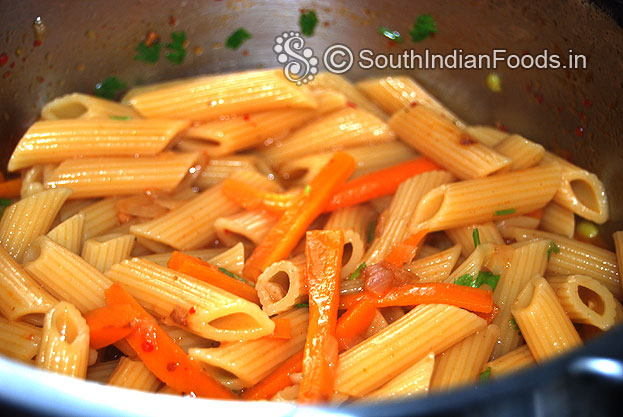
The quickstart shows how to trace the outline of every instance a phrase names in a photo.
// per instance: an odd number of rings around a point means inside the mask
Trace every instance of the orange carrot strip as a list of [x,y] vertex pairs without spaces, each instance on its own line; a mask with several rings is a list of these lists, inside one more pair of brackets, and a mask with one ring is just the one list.
[[410,178],[418,174],[429,171],[442,169],[435,162],[423,157],[392,166],[363,176],[348,182],[342,186],[332,198],[325,211],[332,211],[338,208],[348,206],[355,205],[379,197],[393,194],[401,183]]
[[304,353],[302,350],[293,355],[267,376],[261,381],[249,389],[245,389],[241,396],[241,399],[250,400],[269,400],[276,394],[283,389],[294,384],[290,377],[291,374],[301,372]]
[[291,333],[290,320],[286,318],[278,318],[273,320],[274,324],[275,322],[275,327],[273,332],[272,337],[280,339],[291,339]]
[[126,340],[148,369],[159,379],[176,391],[201,397],[224,399],[235,399],[236,396],[204,371],[199,364],[188,356],[143,308],[119,283],[115,283],[105,291],[106,302],[110,305],[126,304],[131,306],[134,311],[133,315],[137,322],[132,333],[126,336]]
[[0,198],[12,198],[19,197],[22,183],[22,181],[19,177],[15,179],[12,179],[0,182]]
[[327,203],[338,187],[342,185],[355,169],[355,160],[349,155],[343,152],[336,152],[330,160],[309,184],[308,193],[304,193],[298,198],[293,206],[287,209],[263,240],[255,249],[245,264],[243,275],[247,279],[255,281],[262,271],[273,263],[285,259],[304,235],[306,230],[311,224],[322,212]]
[[493,308],[491,312],[489,313],[483,313],[475,312],[475,314],[484,319],[487,321],[487,324],[490,324],[497,315],[499,312],[499,307],[495,304],[493,304]]
[[228,178],[224,180],[221,191],[224,195],[238,205],[248,210],[263,209],[277,214],[281,214],[295,202],[297,195],[285,193],[283,194],[263,191],[235,179]]
[[338,354],[338,344],[335,336],[339,297],[339,284],[344,242],[343,232],[339,230],[315,231],[306,232],[306,244],[305,248],[306,264],[306,281],[309,294],[309,323],[306,342],[304,350],[303,371],[298,397],[298,401],[302,403],[309,403],[330,400],[333,392],[334,376]]
[[135,320],[134,311],[131,305],[125,304],[115,304],[93,310],[85,314],[85,319],[90,330],[90,346],[94,349],[99,349],[112,344],[124,338],[134,330]]
[[411,261],[415,257],[417,250],[427,233],[427,231],[420,231],[401,242],[397,243],[385,259],[385,261],[396,266],[401,268],[406,263]]
[[375,315],[376,308],[373,303],[364,298],[356,303],[339,318],[336,327],[336,337],[338,341],[339,350],[342,351],[350,348],[355,344],[357,339],[368,329]]
[[176,251],[174,251],[166,266],[177,271],[191,276],[202,281],[215,286],[254,303],[260,304],[255,288],[248,284],[231,277],[221,272],[214,266],[198,258]]
[[354,294],[345,295],[340,298],[340,309],[348,309],[355,305],[355,303],[364,298],[369,300],[377,307],[402,306],[408,306],[422,304],[449,304],[475,312],[484,313],[491,313],[493,309],[493,304],[492,291],[484,289],[469,287],[448,283],[429,283],[418,285],[410,285],[394,288],[389,291],[382,297],[377,298],[374,294],[370,294],[365,292]]

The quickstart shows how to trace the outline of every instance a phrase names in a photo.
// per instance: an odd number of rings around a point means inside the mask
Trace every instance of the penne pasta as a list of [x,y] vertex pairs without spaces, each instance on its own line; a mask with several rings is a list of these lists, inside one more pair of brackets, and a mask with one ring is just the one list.
[[424,395],[428,393],[435,362],[435,355],[431,352],[418,361],[396,377],[388,382],[383,386],[367,395],[365,399],[374,400],[383,400],[413,397],[419,395]]
[[44,105],[41,111],[41,116],[43,120],[73,119],[98,119],[129,120],[141,117],[133,109],[128,106],[112,101],[81,93],[72,93],[59,97]]
[[406,265],[406,269],[415,275],[419,278],[418,283],[438,282],[442,282],[447,279],[457,263],[461,252],[461,245],[456,245],[446,250],[432,254],[423,258],[420,258],[411,263]]
[[81,213],[77,213],[61,223],[48,232],[46,236],[51,240],[66,248],[74,253],[80,253],[82,246],[82,239],[84,231],[85,219],[85,215]]
[[244,170],[262,173],[268,176],[270,173],[270,169],[266,163],[257,156],[245,155],[233,155],[228,157],[218,158],[211,158],[200,171],[199,175],[193,184],[203,190],[218,184],[238,170]]
[[82,251],[82,258],[99,271],[104,272],[108,270],[112,265],[120,262],[125,259],[129,258],[136,238],[130,234],[108,234],[87,240],[84,244]]
[[116,367],[108,379],[107,384],[109,385],[148,392],[156,392],[161,385],[161,381],[140,361],[135,361],[125,357],[121,357],[118,362]]
[[307,301],[308,295],[305,278],[305,260],[302,256],[274,263],[264,270],[257,279],[255,287],[263,310],[270,316],[287,311],[292,308],[297,304]]
[[83,242],[87,240],[101,235],[120,225],[117,206],[118,198],[114,197],[110,197],[98,201],[79,210],[80,214],[84,215],[85,219],[84,223],[82,239]]
[[175,342],[179,346],[186,352],[191,348],[206,348],[217,347],[220,343],[213,340],[207,339],[187,331],[187,330],[174,326],[163,325],[160,325]]
[[107,383],[108,379],[115,369],[119,361],[120,360],[109,360],[111,361],[100,362],[93,364],[95,365],[88,366],[87,371],[86,378],[88,381],[92,381],[104,384]]
[[238,243],[232,247],[222,252],[215,255],[207,260],[207,262],[224,269],[239,276],[242,276],[245,257],[245,249],[242,243]]
[[214,227],[217,238],[227,246],[232,246],[237,243],[242,242],[248,246],[253,245],[257,245],[268,233],[278,220],[277,216],[264,210],[247,211],[240,212],[227,217],[218,218],[214,223]]
[[489,261],[492,254],[496,252],[500,248],[490,244],[481,244],[455,269],[452,272],[444,282],[453,283],[458,278],[464,275],[468,274],[474,277],[486,266]]
[[527,345],[525,344],[503,355],[496,359],[489,362],[484,366],[484,370],[490,369],[490,377],[495,378],[502,376],[508,373],[520,370],[536,364],[531,352]]
[[494,127],[486,126],[469,126],[465,128],[465,129],[468,134],[482,144],[487,146],[493,148],[503,141],[507,136],[509,136],[508,132],[499,129]]
[[23,322],[7,320],[0,316],[0,354],[6,356],[26,362],[30,362],[34,358],[38,351],[41,343],[42,331],[39,327],[29,324]]
[[[575,216],[572,211],[554,202],[552,202],[544,207],[542,216],[540,222],[539,227],[545,231],[565,236],[569,238],[573,237],[575,230]],[[519,227],[524,227],[526,226],[516,225]]]
[[310,85],[315,89],[326,89],[333,90],[344,95],[347,99],[353,105],[371,113],[382,119],[386,117],[383,111],[380,109],[373,103],[358,89],[347,79],[342,76],[326,72],[317,74]]
[[510,170],[520,170],[530,168],[538,164],[545,154],[545,150],[543,146],[532,141],[528,140],[521,136],[516,134],[506,136],[500,143],[494,146],[495,151],[511,159]]
[[[204,249],[188,251],[184,251],[185,254],[196,257],[202,260],[207,262],[216,256],[226,251],[226,248],[215,248],[213,249]],[[157,264],[166,267],[169,260],[173,252],[167,252],[163,253],[159,253],[141,256],[140,258]]]
[[483,224],[477,225],[464,226],[446,230],[446,234],[454,244],[461,246],[461,252],[463,256],[469,256],[475,248],[475,236],[478,236],[478,240],[479,244],[489,243],[501,245],[505,243],[496,227],[491,221]]
[[622,287],[623,287],[623,231],[616,231],[612,236],[615,248],[616,254],[616,260],[618,268],[618,271]]
[[517,227],[521,228],[530,229],[537,229],[540,222],[538,218],[533,217],[523,215],[525,216],[517,216],[509,217],[505,219],[497,221],[495,223],[503,239],[511,240],[515,239],[513,235],[513,229]]

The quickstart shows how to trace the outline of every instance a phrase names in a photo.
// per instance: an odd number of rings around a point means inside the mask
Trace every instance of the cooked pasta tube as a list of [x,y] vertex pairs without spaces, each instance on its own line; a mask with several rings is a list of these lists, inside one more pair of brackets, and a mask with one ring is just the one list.
[[365,396],[366,400],[373,400],[407,398],[428,393],[435,362],[435,355],[431,352],[426,355],[400,374],[378,389]]
[[490,369],[490,377],[496,378],[506,374],[512,372],[535,365],[536,363],[527,345],[523,345],[503,355],[496,359],[489,362],[485,365],[483,370]]
[[428,107],[451,120],[458,120],[458,117],[449,110],[412,78],[407,76],[389,76],[364,80],[356,83],[356,87],[361,91],[388,114],[391,115],[398,111],[415,103],[421,104]]
[[587,276],[579,275],[552,277],[546,279],[556,294],[561,305],[572,322],[592,325],[602,330],[606,330],[615,324],[616,307],[614,298],[611,292],[596,280]]
[[488,243],[495,244],[504,244],[502,237],[495,225],[491,221],[483,224],[477,225],[464,226],[446,230],[445,233],[453,243],[461,246],[461,252],[463,256],[469,256],[475,248],[475,243],[477,239],[480,244]]
[[243,114],[283,108],[308,108],[315,109],[317,105],[315,97],[306,86],[298,86],[285,78],[281,70],[269,69],[219,75],[202,76],[159,85],[153,85],[147,90],[127,93],[131,97],[125,101],[146,118],[171,117],[180,119],[201,120],[215,119],[222,115]]
[[559,253],[551,253],[546,273],[550,276],[579,274],[588,276],[595,279],[607,288],[619,300],[623,299],[623,295],[615,253],[593,245],[546,232],[528,229],[514,228],[512,232],[514,238],[518,241],[537,239],[545,239],[553,241],[559,249]]
[[47,237],[74,253],[80,253],[82,246],[82,242],[85,220],[85,215],[81,213],[77,213],[61,223],[48,232]]
[[442,251],[438,247],[430,245],[424,243],[420,248],[416,256],[416,259],[421,259],[432,255],[437,254]]
[[503,239],[514,239],[513,233],[513,229],[517,227],[521,228],[532,229],[537,229],[540,222],[538,218],[529,216],[515,216],[500,220],[495,222],[495,223]]
[[148,392],[156,392],[162,383],[141,361],[135,361],[125,357],[121,357],[119,360],[117,365],[107,381],[108,385]]
[[535,360],[539,362],[560,354],[582,344],[580,337],[559,302],[554,292],[545,279],[541,277],[537,277],[529,281],[518,296],[511,309],[517,323]]
[[516,134],[513,134],[506,137],[494,147],[495,151],[511,159],[510,170],[519,170],[532,167],[538,164],[545,154],[545,150],[543,146]]
[[316,75],[314,80],[310,85],[315,89],[327,89],[336,91],[344,95],[348,101],[352,103],[356,106],[373,114],[381,118],[385,118],[386,116],[382,110],[380,109],[373,103],[347,79],[344,76],[328,73],[320,73]]
[[22,199],[28,197],[37,193],[43,191],[43,173],[44,165],[35,165],[22,171],[21,180],[20,196]]
[[445,280],[445,282],[452,283],[461,276],[468,274],[474,277],[476,277],[479,271],[481,271],[497,248],[495,245],[489,244],[481,244],[454,270],[452,272]]
[[464,131],[447,119],[439,115],[433,110],[421,105],[417,105],[400,111],[394,114],[388,123],[400,139],[434,161],[460,179],[470,179],[484,177],[510,166],[512,160],[475,141]]
[[97,202],[97,199],[80,199],[76,200],[70,200],[66,201],[59,211],[57,218],[59,222],[63,222],[73,216],[79,213],[83,209]]
[[172,325],[177,325],[206,338],[221,341],[230,341],[255,339],[272,333],[275,325],[264,312],[255,304],[209,284],[173,270],[139,258],[133,258],[112,266],[105,274],[111,280],[122,284],[145,308]]
[[616,254],[616,263],[617,261],[619,275],[622,287],[623,287],[623,231],[616,231],[612,236],[614,243]]
[[483,367],[487,362],[500,333],[498,325],[492,324],[485,329],[479,331],[464,339],[443,352],[436,357],[435,367],[430,384],[430,389],[435,390],[448,389],[462,385],[476,382]]
[[23,322],[7,320],[0,316],[0,354],[26,362],[31,361],[38,352],[41,341],[42,331],[39,327],[29,324]]
[[579,216],[599,224],[605,223],[609,218],[609,212],[607,196],[604,185],[595,174],[574,165],[548,152],[546,152],[541,165],[556,165],[562,167],[562,182],[554,197],[554,202],[572,211]]
[[316,88],[311,90],[316,98],[318,106],[316,111],[321,114],[327,114],[332,112],[343,108],[347,106],[348,101],[345,95],[335,90],[331,89]]
[[49,181],[46,185],[48,188],[67,187],[73,191],[70,198],[104,197],[123,194],[136,194],[152,188],[164,191],[173,191],[189,172],[195,173],[200,155],[195,153],[183,153],[165,152],[155,156],[129,157],[116,157],[69,159],[61,163],[54,171]]
[[266,163],[257,156],[247,155],[231,155],[231,156],[220,158],[211,158],[199,173],[199,177],[194,181],[194,185],[203,190],[218,184],[238,170],[244,170],[258,172],[266,175],[270,175],[270,169]]
[[488,126],[469,126],[465,128],[465,129],[469,135],[484,145],[488,146],[493,148],[503,141],[507,136],[509,136],[508,132],[503,131],[494,127]]
[[[224,248],[217,248],[213,249],[204,249],[188,251],[184,251],[184,253],[198,258],[203,260],[207,262],[212,258],[222,253],[227,249]],[[144,259],[162,266],[166,266],[173,252],[165,252],[163,253],[159,253],[147,255],[140,256],[141,259]]]
[[375,314],[373,319],[364,336],[364,339],[371,337],[380,332],[384,329],[389,326],[389,324],[379,309],[375,309]]
[[77,308],[70,303],[62,301],[46,313],[40,347],[36,360],[38,366],[50,371],[82,379],[86,377],[89,354],[89,327]]
[[492,358],[500,357],[520,345],[521,339],[512,322],[511,307],[520,292],[535,275],[543,275],[547,267],[547,255],[550,242],[545,240],[538,240],[513,249],[509,262],[504,259],[503,263],[510,266],[500,272],[500,278],[493,294],[493,299],[499,310],[492,322],[500,327],[500,338],[493,351]]
[[218,218],[214,223],[214,227],[217,238],[227,246],[232,246],[239,242],[257,245],[266,235],[278,220],[277,216],[264,210],[253,210],[251,211],[244,211],[225,217]]
[[[575,231],[575,216],[572,211],[554,202],[551,202],[544,208],[539,227],[544,230],[550,232],[572,238]],[[525,227],[523,226],[517,225],[520,227]]]
[[415,275],[419,278],[418,283],[438,282],[442,282],[447,279],[457,262],[459,258],[461,251],[460,245],[456,245],[448,249],[416,260],[410,264],[406,265],[406,269]]
[[218,347],[219,342],[204,338],[179,327],[166,325],[162,324],[161,326],[166,332],[176,343],[179,346],[186,352],[191,348],[201,348]]
[[79,213],[83,214],[85,218],[82,240],[83,242],[87,240],[105,233],[120,225],[120,222],[118,216],[118,210],[116,206],[118,199],[117,197],[109,197],[96,202],[85,207],[79,210]]
[[387,256],[395,244],[400,242],[408,236],[409,232],[409,221],[412,218],[418,204],[425,195],[443,184],[447,184],[453,180],[452,175],[446,171],[430,171],[415,176],[401,183],[395,193],[390,206],[385,217],[385,222],[381,234],[374,239],[363,259],[369,265],[379,262]]
[[289,320],[291,335],[291,339],[280,339],[268,336],[253,340],[234,342],[217,348],[189,349],[189,354],[193,359],[202,363],[209,373],[213,374],[222,383],[231,387],[249,387],[260,381],[288,358],[303,348],[305,344],[309,314],[307,308],[299,308],[280,314],[277,318]]
[[99,271],[104,272],[110,268],[114,264],[128,258],[131,252],[136,238],[130,234],[108,234],[87,240],[84,244],[82,251],[82,258]]
[[375,390],[394,378],[431,351],[435,354],[440,353],[466,337],[486,327],[486,321],[472,313],[456,307],[441,304],[418,305],[411,311],[379,333],[339,355],[336,371],[335,386],[336,391],[353,396],[360,397]]
[[[239,207],[221,193],[221,186],[217,185],[201,193],[181,206],[158,218],[150,221],[132,226],[130,229],[133,234],[156,242],[165,244],[179,250],[196,249],[215,239],[216,235],[214,228],[214,223],[218,218],[230,215],[240,211]],[[250,171],[235,171],[231,177],[253,186],[273,191],[280,190],[272,181],[258,173]]]
[[262,308],[269,316],[286,311],[299,303],[307,301],[307,290],[305,278],[305,260],[302,256],[288,260],[280,261],[272,264],[259,276],[256,282],[256,288]]
[[[398,141],[393,141],[369,146],[358,146],[346,149],[345,152],[352,156],[357,162],[357,166],[350,178],[353,179],[384,168],[404,162],[411,159],[415,159],[418,155],[413,149]],[[330,159],[334,152],[325,152],[316,154],[304,156],[290,161],[285,161],[279,169],[279,176],[290,184],[295,185],[306,185],[322,168]]]
[[21,139],[10,158],[8,165],[8,170],[13,171],[36,164],[60,162],[67,159],[78,157],[118,156],[149,155],[154,155],[160,152],[183,130],[188,126],[187,122],[179,120],[146,120],[78,119],[76,120],[52,120],[35,122]]
[[395,140],[394,134],[385,122],[370,113],[363,110],[348,107],[330,114],[316,121],[310,123],[295,131],[281,142],[276,143],[262,151],[261,155],[273,166],[279,166],[287,161],[307,155],[321,152],[334,151],[338,149],[345,149],[356,146],[377,144]]
[[18,201],[5,209],[0,222],[0,245],[20,263],[28,245],[39,236],[48,232],[50,227],[60,208],[71,193],[69,189],[62,187],[57,189],[43,191]]
[[42,119],[47,120],[70,119],[105,119],[109,118],[113,120],[129,120],[141,117],[131,107],[112,101],[81,93],[72,93],[57,98],[44,105],[41,111]]
[[86,377],[87,380],[105,384],[112,373],[115,369],[119,361],[120,360],[110,360],[112,361],[99,362],[95,364],[88,367]]
[[0,313],[11,320],[16,320],[28,315],[36,314],[40,315],[46,313],[57,301],[54,297],[45,290],[24,270],[22,266],[18,263],[2,248],[0,248]]
[[483,223],[504,218],[504,216],[524,214],[543,207],[550,201],[558,188],[560,183],[560,169],[554,165],[549,165],[490,177],[458,182],[443,185],[432,190],[422,198],[416,210],[410,225],[410,232],[415,233],[421,230],[435,231],[477,223]]
[[222,252],[215,255],[207,260],[207,262],[224,269],[237,275],[242,277],[245,257],[245,249],[242,243],[238,243],[232,247]]
[[38,283],[58,299],[67,301],[75,306],[80,312],[85,313],[105,305],[104,291],[113,283],[82,258],[44,236],[41,236],[31,244],[24,257],[24,269],[36,279]]

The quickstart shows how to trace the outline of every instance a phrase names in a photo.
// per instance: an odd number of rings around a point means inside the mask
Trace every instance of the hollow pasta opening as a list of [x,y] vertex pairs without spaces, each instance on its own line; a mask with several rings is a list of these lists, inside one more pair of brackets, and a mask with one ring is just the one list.
[[418,223],[422,223],[431,219],[438,213],[442,206],[445,200],[445,192],[440,189],[435,189],[428,193],[420,202],[417,207],[417,216],[416,220]]
[[39,238],[38,240],[33,241],[28,248],[25,253],[23,259],[23,263],[26,264],[32,262],[36,260],[41,256],[42,252],[41,242]]
[[584,179],[575,179],[570,181],[570,186],[574,194],[579,201],[583,205],[589,209],[595,211],[599,210],[599,204],[598,199],[594,192],[594,188]]
[[582,285],[577,286],[578,295],[581,300],[586,306],[600,315],[603,315],[605,311],[605,305],[600,295],[591,289]]
[[208,323],[211,326],[219,330],[232,331],[246,331],[255,330],[259,327],[259,323],[254,318],[249,315],[245,313],[233,313],[213,320]]
[[343,253],[342,258],[342,267],[346,266],[349,262],[352,256],[353,250],[353,246],[351,242],[346,242],[344,245]]
[[79,333],[77,324],[74,322],[74,318],[72,316],[64,307],[61,311],[56,311],[53,323],[56,329],[61,336],[61,340],[64,340],[66,343],[71,344],[75,341]]
[[71,119],[78,118],[84,115],[89,110],[86,106],[79,102],[75,101],[68,101],[64,103],[52,107],[51,111],[52,115],[58,119]]
[[270,292],[271,299],[274,303],[285,296],[289,290],[290,286],[290,278],[288,274],[284,271],[279,271],[269,278],[269,282],[279,287],[280,293],[283,294],[281,297],[277,297],[277,295],[272,292]]

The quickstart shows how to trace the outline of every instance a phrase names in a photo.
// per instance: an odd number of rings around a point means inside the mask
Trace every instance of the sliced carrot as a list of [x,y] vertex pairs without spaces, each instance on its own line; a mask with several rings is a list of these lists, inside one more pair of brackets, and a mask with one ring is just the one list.
[[338,343],[339,350],[342,351],[351,348],[362,334],[366,332],[375,316],[376,308],[373,303],[366,299],[362,299],[356,303],[341,316],[337,322],[336,329],[336,336]]
[[332,211],[341,207],[350,206],[371,200],[378,197],[389,195],[395,193],[399,185],[406,180],[420,173],[442,169],[435,162],[423,157],[392,166],[363,176],[348,182],[341,187],[332,198],[325,211]]
[[386,262],[401,268],[406,263],[411,261],[415,256],[419,247],[427,233],[427,231],[420,231],[401,242],[397,243],[385,259]]
[[133,310],[133,317],[136,321],[134,329],[125,339],[150,371],[159,379],[176,391],[201,397],[223,399],[236,399],[235,395],[205,372],[197,362],[192,360],[142,307],[119,283],[115,283],[105,291],[107,305],[130,305]]
[[298,197],[297,194],[285,193],[281,194],[260,190],[245,183],[231,178],[228,178],[223,181],[221,192],[236,204],[248,210],[263,209],[277,214],[281,214],[288,208],[293,205],[295,201]]
[[0,198],[12,198],[19,197],[22,183],[22,181],[19,177],[15,179],[12,179],[0,182]]
[[307,232],[305,249],[306,263],[306,279],[309,296],[309,323],[306,342],[304,350],[303,371],[298,397],[298,401],[302,403],[309,403],[330,400],[333,392],[334,376],[338,354],[338,344],[335,336],[339,297],[339,284],[344,242],[343,232],[339,230],[317,230]]
[[219,271],[218,268],[198,258],[176,251],[174,251],[167,264],[167,267],[195,278],[207,283],[215,286],[259,305],[260,303],[255,288],[247,283],[231,277]]
[[497,315],[499,312],[499,307],[495,304],[493,304],[493,308],[491,312],[487,313],[485,313],[475,312],[475,314],[484,319],[487,321],[487,324],[490,324]]
[[99,349],[112,344],[124,338],[134,330],[135,321],[133,307],[127,304],[118,304],[107,306],[93,310],[85,314],[85,319],[90,330],[90,346],[94,349]]
[[422,304],[449,304],[475,312],[488,314],[492,312],[493,308],[493,303],[492,292],[488,290],[447,283],[428,283],[417,285],[408,285],[391,289],[382,297],[377,297],[373,294],[369,294],[365,292],[347,295],[340,297],[340,309],[348,309],[364,298],[370,301],[377,307],[402,306],[408,306]]
[[276,324],[273,332],[272,337],[280,339],[291,339],[291,333],[290,320],[286,318],[277,318],[272,321]]
[[247,279],[255,281],[262,271],[273,263],[285,259],[304,235],[306,230],[321,213],[336,189],[342,185],[355,169],[355,160],[349,155],[343,152],[336,152],[328,163],[322,169],[309,184],[308,192],[304,193],[297,199],[295,204],[287,209],[263,240],[257,246],[245,264],[243,275]]
[[261,381],[252,387],[243,391],[240,399],[251,400],[269,400],[276,394],[283,389],[294,384],[290,377],[291,374],[302,372],[302,364],[304,353],[302,350],[293,355],[267,376]]

